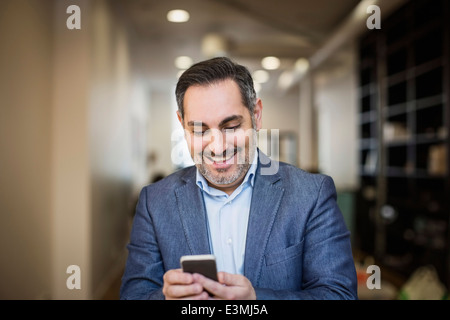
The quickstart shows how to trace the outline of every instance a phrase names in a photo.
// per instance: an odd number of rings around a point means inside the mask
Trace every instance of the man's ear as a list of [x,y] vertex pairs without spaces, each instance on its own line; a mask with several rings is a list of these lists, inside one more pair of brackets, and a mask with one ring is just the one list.
[[257,131],[261,129],[262,127],[262,108],[263,110],[262,102],[260,98],[258,98],[255,105],[254,110],[254,116],[256,125],[256,129]]
[[183,119],[179,110],[177,110],[176,113],[179,121],[183,128],[184,128],[184,123]]

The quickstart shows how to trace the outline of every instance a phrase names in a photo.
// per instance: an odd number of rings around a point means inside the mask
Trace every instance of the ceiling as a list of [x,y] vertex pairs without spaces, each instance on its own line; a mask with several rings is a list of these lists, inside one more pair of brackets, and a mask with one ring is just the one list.
[[[277,56],[281,61],[280,70],[270,72],[276,77],[285,69],[292,68],[297,59],[303,57],[307,58],[314,54],[327,38],[347,17],[360,1],[356,0],[191,0],[118,0],[114,2],[118,11],[127,22],[134,35],[135,43],[132,54],[133,61],[154,85],[166,86],[168,82],[175,83],[178,70],[174,64],[175,57],[183,55],[189,56],[196,62],[209,57],[202,50],[203,39],[208,35],[214,34],[224,41],[227,55],[248,67],[251,71],[261,69],[260,60],[266,56]],[[190,13],[190,21],[183,23],[171,23],[166,20],[167,12],[173,9],[184,9]]]

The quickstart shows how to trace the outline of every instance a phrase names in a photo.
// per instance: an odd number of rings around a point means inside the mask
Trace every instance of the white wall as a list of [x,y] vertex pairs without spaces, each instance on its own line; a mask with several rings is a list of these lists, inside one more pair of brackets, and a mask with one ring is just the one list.
[[294,88],[286,93],[282,93],[277,91],[272,91],[266,92],[262,91],[259,95],[262,101],[263,107],[262,128],[267,129],[277,129],[295,132],[297,134],[299,133],[298,118],[299,114],[298,105],[298,88]]
[[149,171],[148,178],[149,183],[153,179],[154,175],[162,173],[162,174],[167,175],[174,171],[174,167],[171,158],[172,144],[171,140],[173,129],[173,118],[176,117],[175,110],[173,106],[174,102],[175,89],[171,90],[170,89],[164,90],[153,87],[150,90],[149,119],[147,135],[148,143],[148,148],[151,158],[149,159],[148,168]]
[[[295,87],[288,91],[282,92],[279,90],[262,91],[257,95],[261,98],[263,106],[262,129],[267,129],[267,138],[269,141],[265,141],[265,136],[260,134],[259,139],[259,145],[260,149],[274,159],[289,162],[294,165],[299,165],[298,152],[298,146],[300,138],[300,129],[298,121],[299,115],[298,97],[299,93],[298,87]],[[279,150],[271,150],[270,141],[272,138],[272,129],[278,129],[280,135]],[[296,136],[291,145],[284,142],[282,136],[285,134]],[[293,158],[297,158],[291,160],[289,155],[292,151],[294,153]],[[279,156],[275,153],[280,152]]]
[[353,45],[345,48],[340,52],[335,53],[336,60],[332,61],[314,74],[314,99],[317,112],[318,134],[318,163],[320,171],[333,177],[337,189],[346,190],[354,190],[358,185],[358,167],[357,163],[358,153],[357,140],[358,136],[357,125],[357,96],[356,51]]

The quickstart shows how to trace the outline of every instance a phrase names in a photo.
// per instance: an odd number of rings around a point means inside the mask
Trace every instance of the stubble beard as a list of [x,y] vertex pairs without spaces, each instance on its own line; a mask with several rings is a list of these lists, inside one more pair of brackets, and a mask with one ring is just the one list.
[[[244,163],[240,164],[239,163],[235,166],[229,169],[215,169],[214,173],[203,160],[202,163],[196,165],[199,171],[205,178],[207,180],[214,184],[219,185],[226,185],[234,183],[238,179],[245,173],[247,172],[251,165],[249,159],[249,153],[244,151],[245,153],[245,158]],[[227,171],[230,170],[234,170],[228,176]],[[239,155],[239,151],[236,155],[236,159]]]
[[[238,146],[235,157],[235,161],[236,165],[228,169],[211,169],[203,157],[203,153],[196,155],[197,159],[201,159],[201,161],[194,161],[198,170],[205,178],[207,180],[213,184],[218,185],[226,185],[231,184],[246,174],[252,164],[250,159],[254,160],[253,159],[254,155],[256,151],[256,138],[257,140],[256,130],[253,129],[252,139],[249,142],[248,148],[243,147],[239,148]],[[229,174],[226,172],[230,170],[234,170]],[[244,158],[244,161],[241,159]]]

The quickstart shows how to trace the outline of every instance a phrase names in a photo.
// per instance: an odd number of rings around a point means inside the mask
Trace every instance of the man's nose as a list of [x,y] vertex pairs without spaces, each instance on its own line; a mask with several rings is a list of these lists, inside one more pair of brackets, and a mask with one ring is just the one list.
[[225,140],[223,132],[219,130],[215,129],[211,129],[210,140],[208,146],[210,150],[212,155],[223,155],[223,154],[226,150]]

